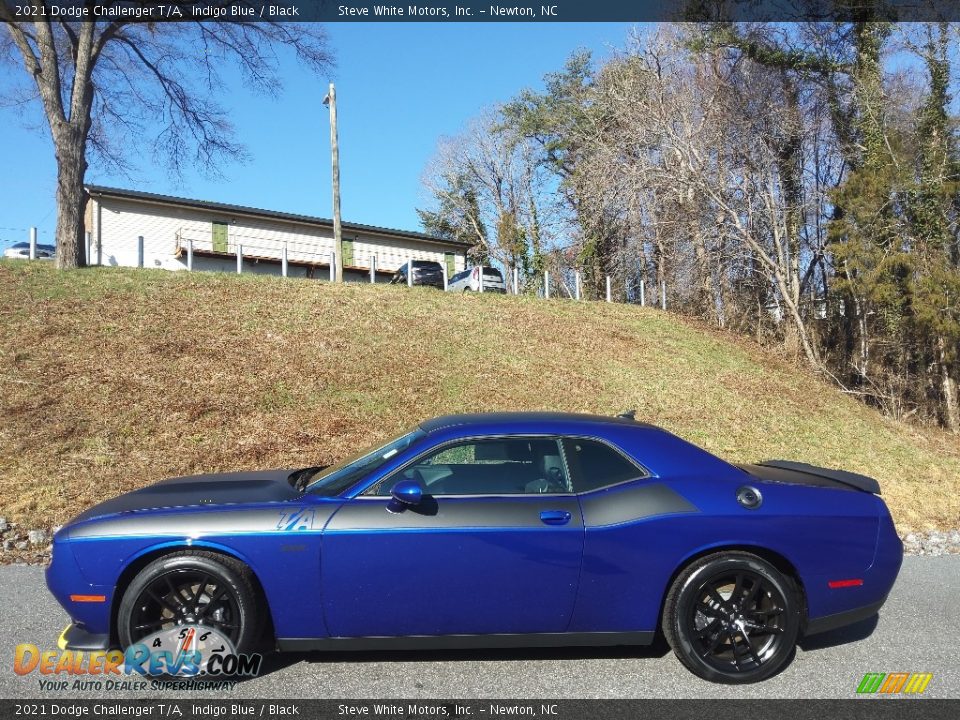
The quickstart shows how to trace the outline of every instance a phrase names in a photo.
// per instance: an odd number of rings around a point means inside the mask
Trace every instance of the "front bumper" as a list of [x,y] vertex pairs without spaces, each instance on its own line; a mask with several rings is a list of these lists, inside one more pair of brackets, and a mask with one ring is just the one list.
[[[65,533],[62,529],[55,537],[52,559],[46,570],[46,582],[48,589],[66,613],[75,627],[91,637],[108,637],[111,629],[111,611],[115,587],[92,584],[81,570]],[[75,632],[68,636],[80,642],[81,636]]]
[[104,651],[110,649],[110,639],[109,634],[101,634],[88,632],[82,625],[72,623],[65,628],[58,639],[57,646],[59,650],[82,651]]

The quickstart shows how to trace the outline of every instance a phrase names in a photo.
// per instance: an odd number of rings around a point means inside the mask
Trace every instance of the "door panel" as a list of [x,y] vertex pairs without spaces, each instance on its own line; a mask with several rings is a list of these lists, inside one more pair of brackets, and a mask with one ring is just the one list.
[[342,239],[342,249],[343,255],[342,262],[343,266],[355,266],[354,247],[354,240]]
[[213,252],[228,253],[228,224],[220,222],[212,222],[212,248]]
[[[346,502],[328,524],[322,539],[321,566],[324,614],[333,637],[555,632],[565,631],[573,611],[583,546],[583,526],[578,502],[574,496],[527,495],[508,497],[426,497],[420,507],[395,514],[387,512],[388,497],[362,497]],[[569,521],[557,523],[567,512]]]

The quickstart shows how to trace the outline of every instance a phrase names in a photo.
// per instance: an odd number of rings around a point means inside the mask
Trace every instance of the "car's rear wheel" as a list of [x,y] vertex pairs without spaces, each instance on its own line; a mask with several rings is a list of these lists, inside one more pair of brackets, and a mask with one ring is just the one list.
[[117,624],[119,640],[124,648],[148,636],[183,625],[203,625],[214,629],[230,640],[237,652],[248,652],[254,647],[262,628],[262,615],[252,574],[248,567],[235,559],[214,553],[194,550],[185,550],[156,559],[147,565],[137,574],[124,593],[118,611]]
[[757,556],[742,552],[723,552],[702,558],[685,569],[672,585],[665,602],[663,624],[665,637],[682,663],[695,674],[709,681],[727,683],[750,683],[766,679],[780,670],[793,656],[801,621],[800,596],[794,581]]

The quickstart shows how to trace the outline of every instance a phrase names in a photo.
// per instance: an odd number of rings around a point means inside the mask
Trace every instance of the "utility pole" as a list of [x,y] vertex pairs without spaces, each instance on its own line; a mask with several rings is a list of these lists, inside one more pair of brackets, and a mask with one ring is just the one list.
[[340,182],[336,98],[334,82],[329,84],[329,91],[323,102],[330,109],[330,136],[332,159],[332,182],[333,204],[334,241],[334,282],[343,282],[343,271],[342,234],[340,208]]

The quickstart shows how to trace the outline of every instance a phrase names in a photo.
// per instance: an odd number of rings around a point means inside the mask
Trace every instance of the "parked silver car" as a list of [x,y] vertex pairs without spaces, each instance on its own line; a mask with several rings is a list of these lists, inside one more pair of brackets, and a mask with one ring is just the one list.
[[[480,267],[478,266],[458,273],[449,278],[447,290],[455,292],[480,292]],[[503,276],[498,268],[490,267],[483,267],[483,292],[506,293],[506,288]]]
[[[3,258],[29,259],[30,255],[30,242],[19,242],[12,245],[5,250],[3,254]],[[52,260],[55,256],[55,246],[51,245],[38,243],[36,246],[36,259],[47,260]]]

